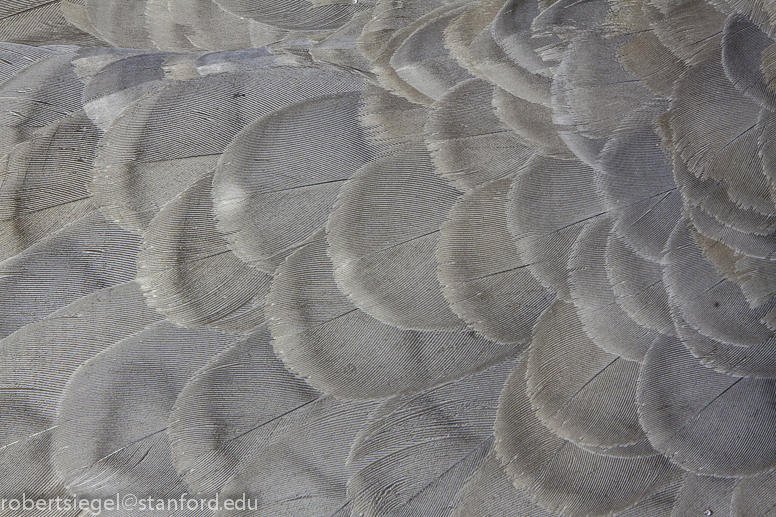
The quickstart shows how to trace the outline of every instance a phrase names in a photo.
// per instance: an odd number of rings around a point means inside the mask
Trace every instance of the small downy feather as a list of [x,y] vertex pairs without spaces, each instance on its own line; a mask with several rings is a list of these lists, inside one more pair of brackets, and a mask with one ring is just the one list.
[[213,179],[213,200],[220,229],[237,255],[251,266],[270,273],[299,245],[326,222],[342,185],[360,168],[371,161],[382,147],[372,143],[358,121],[360,94],[355,92],[318,97],[280,109],[246,126],[225,150]]
[[612,231],[612,225],[610,219],[601,217],[587,222],[572,248],[568,263],[570,295],[576,307],[585,332],[595,344],[603,350],[631,361],[642,361],[651,344],[662,337],[661,333],[639,325],[617,304],[612,284],[609,278],[605,257],[607,245]]
[[655,345],[646,356],[639,381],[638,398],[640,421],[652,445],[675,464],[697,474],[724,477],[750,476],[771,469],[776,462],[776,445],[772,438],[772,429],[776,420],[775,381],[731,376],[719,373],[705,367],[676,338],[666,338],[664,342]]
[[0,337],[4,337],[24,325],[32,322],[96,290],[132,280],[136,273],[135,261],[140,242],[137,237],[108,222],[97,212],[92,212],[26,249],[21,253],[0,263],[0,306],[14,307],[13,311],[6,313],[0,323]]
[[90,497],[110,497],[119,492],[150,496],[178,496],[188,491],[173,466],[167,431],[169,414],[177,397],[188,379],[214,355],[232,343],[232,338],[212,331],[182,329],[168,322],[163,321],[117,343],[80,366],[69,380],[59,407],[53,439],[53,460],[58,473],[72,493]]
[[458,493],[479,468],[493,449],[493,425],[501,387],[519,359],[510,359],[479,373],[417,394],[398,396],[386,402],[376,411],[374,419],[359,432],[348,463],[362,467],[348,482],[348,491],[354,514],[375,517],[388,514],[402,516],[446,517],[451,511]]
[[[636,400],[636,384],[639,373],[639,365],[620,356],[609,354],[598,347],[586,335],[576,309],[571,303],[556,302],[542,314],[535,327],[533,339],[528,350],[526,381],[528,394],[537,417],[548,429],[558,436],[577,444],[605,449],[633,445],[646,439],[638,418]],[[653,450],[644,455],[656,454]]]
[[143,243],[137,260],[138,266],[137,279],[147,297],[149,305],[164,313],[169,321],[190,328],[206,326],[230,333],[247,333],[264,322],[263,308],[264,300],[269,291],[270,275],[250,267],[239,259],[228,247],[228,243],[217,229],[211,201],[211,188],[212,176],[208,175],[194,184],[168,203],[152,221],[143,236]]
[[0,173],[0,261],[13,256],[68,224],[96,209],[87,188],[91,179],[91,166],[100,133],[81,110],[36,131],[30,140],[14,147],[7,159],[7,168]]
[[667,102],[654,101],[626,116],[599,155],[596,166],[596,183],[604,205],[614,221],[614,231],[642,256],[651,260],[661,260],[664,248],[677,220],[681,215],[681,201],[676,189],[671,160],[661,148],[660,141],[655,128],[655,118],[667,108]]
[[496,450],[509,477],[518,489],[525,489],[532,500],[551,512],[558,512],[570,516],[605,515],[625,510],[659,492],[673,481],[680,471],[660,455],[632,458],[618,458],[587,452],[556,436],[538,421],[526,391],[526,368],[524,364],[516,367],[506,384],[501,396],[496,423]]
[[346,398],[379,398],[406,391],[418,391],[450,381],[499,362],[513,353],[512,347],[488,341],[472,331],[454,332],[426,332],[403,330],[382,323],[356,308],[337,288],[330,259],[326,254],[325,236],[320,231],[309,243],[292,254],[277,271],[265,309],[276,352],[291,370],[306,379],[309,384],[327,393]]
[[334,273],[338,285],[358,308],[383,322],[403,329],[424,330],[462,330],[466,326],[451,310],[443,295],[436,272],[437,266],[435,255],[440,227],[460,194],[457,190],[435,174],[426,146],[408,144],[394,149],[363,167],[349,180],[343,184],[327,225],[328,252],[335,266]]
[[459,189],[465,192],[491,180],[512,176],[521,168],[534,151],[523,143],[511,130],[503,125],[494,112],[491,102],[494,91],[493,86],[478,79],[471,79],[460,83],[432,105],[428,121],[425,127],[426,141],[438,174],[450,181]]
[[553,300],[555,296],[537,281],[521,261],[507,228],[506,211],[511,180],[507,178],[488,183],[466,194],[457,201],[442,227],[437,251],[438,275],[443,287],[443,293],[456,314],[484,336],[495,341],[506,343],[529,342],[536,319]]
[[[170,419],[169,436],[175,465],[184,482],[197,493],[216,495],[234,475],[243,463],[250,463],[255,452],[266,446],[268,441],[284,426],[284,422],[296,412],[304,413],[310,405],[321,399],[323,395],[289,373],[273,352],[268,331],[262,327],[215,357],[190,378],[177,398]],[[344,466],[346,457],[340,462]]]
[[716,270],[713,265],[706,261],[694,241],[692,231],[686,221],[679,221],[669,243],[669,251],[666,255],[663,281],[666,286],[672,306],[680,313],[684,320],[705,336],[728,343],[743,346],[755,345],[770,338],[772,333],[760,320],[766,312],[762,308],[752,309],[747,302],[739,286],[723,277]]
[[[507,220],[509,230],[515,241],[522,261],[543,285],[556,292],[560,299],[569,300],[567,263],[571,249],[582,228],[585,221],[604,214],[604,210],[594,187],[594,174],[591,168],[576,160],[563,160],[540,156],[534,156],[516,177],[510,190]],[[542,192],[542,196],[536,196],[535,192]]]

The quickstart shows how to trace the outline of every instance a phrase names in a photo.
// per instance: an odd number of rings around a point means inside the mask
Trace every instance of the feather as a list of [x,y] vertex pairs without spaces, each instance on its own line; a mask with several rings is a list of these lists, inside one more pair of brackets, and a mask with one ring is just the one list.
[[636,323],[661,333],[670,335],[675,333],[674,323],[671,316],[668,295],[663,280],[663,267],[658,263],[641,257],[613,232],[609,237],[605,252],[606,271],[614,293],[616,302]]
[[[530,160],[514,180],[510,193],[507,220],[509,230],[514,239],[522,261],[543,285],[556,292],[560,299],[569,299],[567,264],[572,245],[581,231],[585,221],[604,214],[603,208],[593,185],[593,170],[576,160],[561,160],[547,157],[537,156]],[[538,190],[547,195],[536,196]]]
[[393,515],[439,517],[448,515],[452,509],[448,505],[478,469],[493,448],[493,427],[500,389],[516,362],[511,359],[468,377],[417,394],[395,397],[384,403],[375,413],[375,418],[358,433],[349,461],[349,464],[362,466],[348,482],[348,494],[351,499],[353,512],[368,517],[375,517],[388,514]]
[[350,21],[310,48],[309,53],[315,61],[333,65],[344,70],[351,70],[371,78],[370,61],[356,50],[356,41],[366,25],[372,18],[370,11],[364,11],[355,15]]
[[356,91],[363,86],[358,78],[336,72],[323,73],[314,68],[269,66],[259,72],[209,75],[192,81],[174,82],[162,89],[152,93],[123,112],[104,135],[96,156],[92,191],[96,202],[107,216],[132,230],[142,230],[164,204],[195,181],[212,171],[225,148],[247,124],[275,110],[314,96],[339,92]]
[[623,115],[627,115],[653,99],[653,94],[623,68],[617,59],[617,39],[613,40],[587,33],[574,39],[564,54],[553,80],[554,123],[570,127],[583,136],[593,139],[608,138],[613,134],[622,121]]
[[103,219],[98,212],[93,212],[50,235],[19,254],[0,263],[0,307],[14,307],[13,311],[4,313],[0,325],[0,337],[4,337],[22,326],[41,318],[95,290],[123,283],[133,279],[136,272],[135,260],[140,240]]
[[133,282],[97,291],[55,312],[39,321],[26,326],[0,341],[0,362],[3,373],[2,388],[3,417],[0,421],[0,434],[2,441],[0,468],[0,489],[5,497],[48,497],[65,496],[64,488],[55,476],[50,458],[52,433],[59,399],[71,374],[78,366],[117,341],[159,320],[161,316],[146,307],[139,289]]
[[669,98],[673,91],[673,86],[687,67],[684,62],[679,59],[663,44],[655,33],[651,30],[636,34],[617,49],[617,58],[625,70],[637,77],[648,88],[658,97]]
[[737,377],[745,377],[772,378],[776,377],[776,367],[774,363],[776,356],[776,337],[772,333],[760,343],[743,346],[736,343],[731,344],[704,336],[687,323],[680,317],[676,315],[676,326],[678,334],[684,344],[703,366],[713,369],[718,372]]
[[754,345],[768,339],[771,335],[771,331],[759,322],[764,315],[764,309],[751,309],[739,286],[723,278],[702,256],[694,241],[691,228],[683,221],[678,223],[669,243],[670,251],[666,255],[663,281],[666,286],[672,305],[690,325],[707,337],[729,343],[744,346]]
[[[375,405],[371,402],[339,400],[333,397],[323,397],[285,417],[281,425],[274,427],[278,434],[267,436],[265,445],[241,464],[236,476],[226,484],[220,495],[222,500],[246,497],[258,500],[258,511],[249,514],[259,517],[269,517],[279,515],[291,515],[303,517],[317,517],[321,515],[336,517],[348,517],[352,506],[346,491],[348,479],[353,469],[345,463],[355,435]],[[243,512],[232,512],[235,517]]]
[[489,339],[505,343],[527,343],[530,339],[533,326],[537,318],[554,298],[553,294],[541,285],[521,262],[507,229],[506,210],[512,180],[508,178],[488,183],[466,194],[457,201],[442,228],[437,250],[438,274],[445,296],[454,312],[476,330]]
[[205,176],[168,203],[152,221],[143,236],[143,243],[137,260],[138,266],[137,279],[147,297],[149,305],[164,313],[169,321],[190,328],[206,326],[230,333],[247,333],[264,322],[263,308],[264,300],[269,291],[271,276],[246,265],[228,248],[226,241],[216,227],[211,198],[211,176]]
[[[679,469],[670,465],[667,459],[659,455],[633,458],[616,458],[587,452],[555,435],[540,423],[535,414],[526,391],[526,368],[523,364],[516,367],[506,384],[501,396],[496,423],[496,449],[508,475],[517,488],[527,491],[532,500],[551,512],[560,512],[564,515],[604,515],[628,509],[644,499],[660,491],[675,479]],[[584,492],[585,498],[577,497]]]
[[56,231],[95,210],[88,188],[91,178],[91,167],[99,136],[97,129],[81,111],[65,117],[33,133],[31,140],[15,146],[9,155],[6,170],[0,173],[0,261],[13,256]]
[[188,39],[187,34],[189,31],[187,26],[177,23],[172,16],[169,0],[146,0],[145,10],[144,11],[145,23],[149,38],[153,46],[161,50],[191,51],[200,49]]
[[348,21],[356,13],[369,7],[361,3],[351,3],[343,5],[336,4],[313,7],[305,0],[262,0],[258,1],[240,0],[215,0],[215,2],[225,10],[240,17],[254,20],[267,25],[289,30],[319,30],[336,29]]
[[488,181],[511,176],[524,164],[534,151],[522,143],[512,131],[502,125],[491,105],[494,87],[478,79],[472,79],[460,83],[432,105],[428,121],[425,128],[427,147],[431,153],[437,174],[450,181],[460,190],[465,192]]
[[[355,92],[318,97],[280,109],[246,126],[225,150],[220,160],[213,182],[213,203],[217,215],[219,228],[237,255],[252,266],[270,273],[292,252],[315,231],[325,224],[344,182],[375,157],[382,147],[372,143],[358,121],[360,94]],[[306,160],[299,160],[300,153]]]
[[721,12],[727,14],[737,14],[750,20],[767,33],[771,34],[773,30],[769,13],[773,13],[773,7],[767,6],[768,3],[762,0],[708,0],[710,4],[715,6]]
[[517,489],[511,482],[505,473],[501,462],[495,453],[491,453],[484,461],[482,466],[463,488],[459,497],[460,502],[450,517],[465,517],[473,515],[484,517],[508,517],[516,514],[525,517],[552,517],[553,514],[538,506],[529,499],[524,490]]
[[406,391],[415,392],[453,380],[501,361],[513,353],[512,347],[488,341],[473,332],[426,332],[403,330],[381,323],[359,310],[337,288],[330,259],[326,256],[324,234],[318,233],[308,244],[290,255],[276,273],[265,310],[273,338],[273,347],[287,366],[317,389],[345,398],[379,398]]
[[268,446],[274,434],[288,425],[286,421],[311,404],[320,402],[324,396],[288,372],[273,352],[268,331],[260,329],[216,356],[189,379],[176,401],[170,417],[169,437],[175,465],[182,478],[191,489],[203,494],[217,494],[244,463],[250,463],[257,451]]
[[152,49],[156,48],[151,39],[149,31],[146,25],[145,10],[148,0],[140,0],[133,2],[125,2],[118,0],[85,0],[85,5],[88,21],[97,32],[93,35],[115,47],[146,49]]
[[389,60],[389,64],[398,76],[414,89],[434,100],[439,100],[451,89],[457,84],[472,77],[449,54],[448,50],[444,46],[444,31],[450,22],[465,12],[468,6],[447,10],[438,16],[431,18],[424,24],[417,27],[399,46]]
[[424,134],[424,130],[429,114],[429,109],[424,106],[410,102],[404,98],[389,93],[381,88],[371,86],[362,91],[359,118],[360,122],[366,129],[372,140],[378,143],[383,142],[389,144],[416,141]]
[[729,80],[740,91],[755,101],[759,103],[761,107],[772,110],[776,108],[776,94],[767,89],[761,70],[762,54],[765,49],[774,44],[774,41],[761,31],[752,23],[748,20],[739,16],[730,16],[725,25],[722,43],[722,63]]
[[[549,307],[538,320],[534,329],[534,336],[528,351],[526,378],[527,393],[541,423],[559,437],[577,444],[605,449],[632,445],[647,439],[639,424],[636,402],[636,383],[640,369],[639,364],[605,352],[586,336],[574,305],[558,301]],[[654,455],[656,451],[650,451],[642,456]]]
[[473,6],[450,22],[444,30],[444,45],[449,51],[451,56],[457,61],[459,65],[478,78],[483,79],[482,72],[478,69],[477,60],[469,50],[475,38],[491,23],[503,4],[500,0],[479,0],[469,4]]
[[[84,110],[92,121],[103,131],[107,130],[127,106],[156,90],[161,88],[171,81],[165,81],[166,75],[162,65],[171,54],[165,53],[142,53],[138,55],[131,55],[113,60],[103,66],[99,66],[106,57],[100,56],[96,58],[87,56],[74,59],[74,65],[86,84],[83,92]],[[88,71],[88,76],[84,77],[86,61],[94,60],[99,69]]]
[[776,231],[776,217],[762,214],[755,210],[742,208],[728,196],[728,183],[724,180],[716,181],[710,178],[702,179],[691,173],[684,162],[679,157],[675,155],[673,171],[676,185],[680,188],[685,207],[691,210],[698,208],[715,219],[719,223],[736,231],[748,234],[756,234],[760,236],[767,236]]
[[676,150],[691,172],[700,178],[725,179],[728,184],[728,196],[741,207],[754,209],[765,215],[772,215],[776,210],[770,197],[768,182],[764,175],[758,150],[756,125],[761,109],[755,102],[739,93],[730,82],[722,69],[718,52],[713,57],[688,70],[676,84],[670,111],[670,125]]
[[776,457],[771,432],[776,415],[774,401],[774,381],[741,377],[732,377],[702,366],[677,339],[669,338],[652,347],[646,356],[639,381],[638,398],[640,421],[652,445],[674,463],[696,474],[723,477],[750,476],[772,468]]
[[81,45],[90,46],[101,45],[100,41],[76,27],[70,24],[63,14],[58,1],[44,0],[7,0],[0,8],[0,31],[3,41],[27,45]]
[[250,21],[222,9],[213,0],[205,0],[192,3],[179,0],[169,0],[169,10],[172,21],[186,27],[185,36],[191,44],[199,48],[211,50],[234,50],[253,46],[250,37]]
[[762,235],[742,232],[723,224],[699,207],[689,210],[690,219],[699,233],[711,239],[720,241],[731,248],[736,252],[757,258],[771,260],[776,254],[776,234]]
[[697,515],[718,515],[727,516],[731,515],[731,502],[735,480],[728,478],[719,478],[708,476],[701,476],[690,473],[686,475],[671,517],[679,517]]
[[731,516],[740,517],[750,515],[766,515],[776,509],[776,502],[774,499],[774,489],[776,486],[776,471],[770,469],[770,471],[755,477],[745,478],[737,480],[733,491]]
[[443,295],[437,275],[436,249],[440,227],[460,193],[435,174],[425,146],[407,144],[390,152],[362,168],[343,185],[327,226],[328,252],[332,259],[336,283],[358,308],[382,322],[404,329],[423,330],[461,330],[466,326],[451,310]]
[[409,0],[401,3],[397,3],[390,0],[378,0],[372,12],[372,20],[365,27],[357,42],[357,48],[366,58],[373,62],[377,59],[396,32],[401,30],[435,9],[444,5],[444,0],[427,0],[423,1]]
[[38,47],[9,43],[0,43],[0,84],[7,80],[26,67],[46,57],[52,56],[57,53],[53,48]]
[[531,29],[535,18],[540,14],[538,3],[533,1],[517,0],[507,0],[494,20],[492,27],[493,39],[516,64],[530,73],[549,77],[553,76],[551,67],[554,63],[543,60],[539,54],[542,48],[558,44],[558,38],[551,34],[533,34]]
[[776,156],[776,140],[770,136],[776,133],[776,117],[772,111],[765,109],[760,113],[757,125],[758,152],[762,159],[763,172],[768,180],[771,199],[776,204],[776,161],[773,156]]
[[0,107],[0,155],[9,152],[12,146],[29,138],[34,130],[45,126],[82,107],[81,97],[83,92],[83,84],[73,71],[70,62],[73,54],[69,52],[56,54],[39,60],[20,70],[0,85],[0,97],[3,101]]
[[597,218],[586,223],[573,246],[568,263],[570,295],[575,305],[584,331],[596,346],[607,352],[631,361],[641,362],[651,344],[663,337],[659,332],[640,326],[617,304],[612,284],[608,275],[605,254],[612,227],[609,218]]
[[496,114],[502,122],[510,129],[528,146],[545,155],[563,159],[572,159],[573,155],[566,146],[558,133],[557,127],[552,123],[552,112],[550,108],[541,104],[528,101],[514,95],[507,90],[498,87],[494,90],[492,101]]
[[668,2],[663,12],[653,20],[652,25],[655,34],[663,45],[686,64],[692,66],[702,63],[716,54],[721,40],[725,17],[702,0],[691,0],[679,2]]
[[477,71],[489,81],[516,96],[531,102],[549,106],[551,94],[550,89],[552,80],[548,77],[532,73],[516,64],[495,41],[491,26],[487,26],[477,35],[469,47],[470,54],[477,64]]
[[596,166],[596,182],[604,205],[614,221],[614,231],[644,258],[660,261],[665,245],[681,212],[681,204],[676,189],[671,161],[660,146],[660,139],[655,129],[655,118],[665,110],[667,103],[660,101],[654,101],[626,116],[614,134],[601,151]]
[[[411,38],[414,33],[427,25],[434,27],[434,22],[447,16],[451,13],[461,14],[462,10],[460,5],[454,4],[450,5],[444,5],[427,13],[416,20],[394,31],[372,59],[372,70],[382,87],[413,102],[429,106],[436,99],[417,89],[415,85],[402,78],[392,63],[393,56],[401,49],[403,44]],[[461,74],[457,80],[463,80],[468,75],[449,57],[451,65]],[[443,43],[441,32],[436,36],[439,41],[434,44],[438,49]],[[441,96],[437,90],[425,90],[429,93],[435,93],[436,97]],[[459,81],[454,81],[450,86]],[[445,89],[444,84],[440,88]]]
[[168,418],[176,398],[188,379],[215,354],[230,344],[233,338],[211,331],[181,329],[164,321],[118,342],[82,365],[69,380],[59,408],[53,439],[53,462],[70,492],[89,497],[109,497],[119,493],[175,497],[187,492],[173,465],[167,434]]

